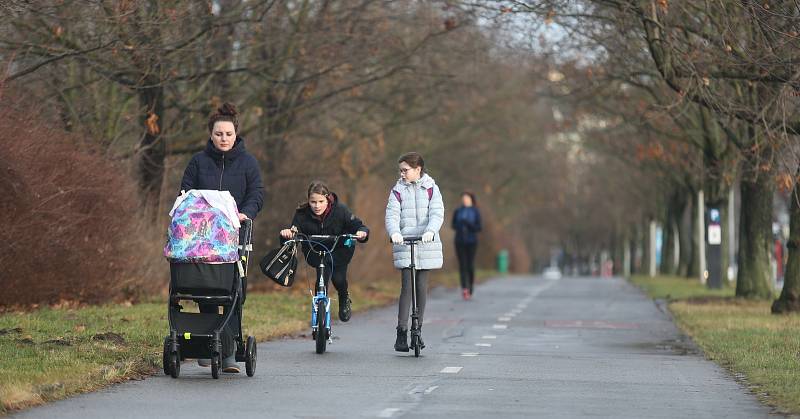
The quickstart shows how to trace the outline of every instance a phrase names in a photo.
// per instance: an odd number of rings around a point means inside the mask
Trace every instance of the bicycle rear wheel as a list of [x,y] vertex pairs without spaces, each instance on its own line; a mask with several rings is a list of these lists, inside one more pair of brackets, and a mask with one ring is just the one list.
[[317,303],[317,326],[316,341],[316,353],[320,354],[324,353],[326,349],[327,339],[327,326],[326,322],[327,318],[326,311],[326,304],[324,300],[320,299]]

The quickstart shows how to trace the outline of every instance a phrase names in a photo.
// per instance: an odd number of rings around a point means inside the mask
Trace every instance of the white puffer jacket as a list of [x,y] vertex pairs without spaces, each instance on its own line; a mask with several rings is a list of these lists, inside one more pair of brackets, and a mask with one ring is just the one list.
[[[443,264],[442,242],[439,235],[439,231],[444,221],[444,207],[441,193],[433,178],[425,173],[418,181],[411,183],[406,182],[400,179],[392,189],[389,194],[385,218],[385,226],[388,234],[400,233],[404,236],[420,236],[427,231],[435,233],[433,243],[418,243],[415,249],[416,269],[440,269]],[[411,264],[410,245],[393,245],[393,254],[394,266],[398,269],[406,268]]]

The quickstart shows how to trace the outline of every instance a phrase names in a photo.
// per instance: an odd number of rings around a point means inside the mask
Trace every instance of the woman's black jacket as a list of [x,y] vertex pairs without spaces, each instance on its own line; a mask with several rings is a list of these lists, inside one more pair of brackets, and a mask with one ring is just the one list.
[[246,151],[243,138],[237,137],[232,149],[224,153],[218,150],[209,138],[205,150],[193,156],[184,172],[181,184],[181,190],[200,189],[229,191],[235,200],[239,212],[247,215],[250,219],[254,219],[263,206],[263,194],[264,190],[257,160],[251,154]]

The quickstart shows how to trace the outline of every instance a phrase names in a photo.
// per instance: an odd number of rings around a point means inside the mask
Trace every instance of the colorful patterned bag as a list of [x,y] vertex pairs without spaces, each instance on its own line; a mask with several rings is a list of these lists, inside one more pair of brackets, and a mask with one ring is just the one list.
[[[233,220],[218,206],[212,206],[203,194],[209,192],[192,190],[179,198],[172,212],[172,219],[168,233],[168,240],[164,250],[165,257],[172,262],[211,263],[229,263],[239,261],[238,244],[239,238],[237,220]],[[234,201],[230,194],[226,192],[227,197]]]

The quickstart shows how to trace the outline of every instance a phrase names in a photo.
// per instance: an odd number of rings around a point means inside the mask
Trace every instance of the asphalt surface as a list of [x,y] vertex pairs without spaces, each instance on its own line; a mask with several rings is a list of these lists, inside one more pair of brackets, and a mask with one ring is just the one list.
[[311,338],[283,340],[258,344],[259,359],[255,377],[249,378],[244,374],[226,374],[214,381],[208,369],[185,362],[179,380],[160,375],[141,381],[129,382],[13,415],[19,418],[185,418],[215,417],[322,418],[419,418],[436,417],[459,418],[604,417],[627,418],[754,418],[770,416],[770,412],[719,366],[703,358],[656,305],[623,279],[572,278],[550,281],[533,276],[495,279],[478,287],[473,301],[462,301],[457,291],[431,290],[423,335],[428,346],[419,358],[393,351],[396,321],[396,307],[355,314],[349,323],[334,323],[335,338],[326,354],[317,355]]

